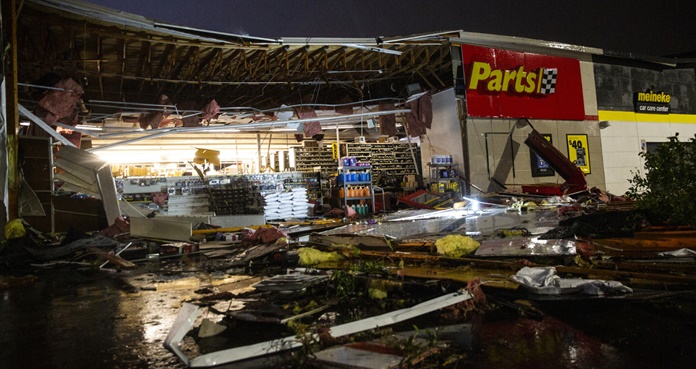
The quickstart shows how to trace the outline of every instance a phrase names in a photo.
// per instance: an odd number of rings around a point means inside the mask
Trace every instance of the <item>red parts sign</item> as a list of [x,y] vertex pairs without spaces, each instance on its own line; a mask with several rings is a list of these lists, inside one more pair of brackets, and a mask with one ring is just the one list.
[[551,94],[555,92],[555,87],[557,75],[557,69],[548,69],[540,68],[536,71],[530,72],[526,72],[523,65],[514,70],[507,70],[493,69],[489,63],[483,62],[474,62],[469,79],[468,89],[477,90],[481,88],[486,91],[491,92],[513,92],[521,94]]
[[584,106],[579,62],[575,59],[548,56],[466,45],[462,45],[462,51],[466,81],[466,94],[469,116],[486,117],[581,120],[585,118]]

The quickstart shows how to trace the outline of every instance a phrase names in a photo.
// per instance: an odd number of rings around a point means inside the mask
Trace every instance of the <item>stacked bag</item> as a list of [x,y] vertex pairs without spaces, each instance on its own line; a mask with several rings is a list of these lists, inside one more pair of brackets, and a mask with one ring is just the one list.
[[263,195],[265,201],[264,212],[266,220],[274,220],[294,218],[304,218],[308,217],[309,205],[307,199],[307,189],[305,188],[298,187],[286,192],[270,192]]
[[307,189],[302,187],[297,187],[290,190],[293,195],[292,200],[293,205],[292,216],[295,218],[307,218],[310,204],[308,204]]

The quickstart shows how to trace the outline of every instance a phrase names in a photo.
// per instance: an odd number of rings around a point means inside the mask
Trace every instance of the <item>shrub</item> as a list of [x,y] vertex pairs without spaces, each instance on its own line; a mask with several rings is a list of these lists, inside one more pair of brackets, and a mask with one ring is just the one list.
[[626,194],[636,201],[636,206],[640,209],[644,210],[650,221],[675,225],[687,225],[696,226],[696,135],[687,142],[680,142],[678,134],[669,138],[669,142],[663,143],[653,152],[643,152],[639,154],[645,161],[645,176],[638,173],[633,173],[633,178],[629,180],[631,186]]

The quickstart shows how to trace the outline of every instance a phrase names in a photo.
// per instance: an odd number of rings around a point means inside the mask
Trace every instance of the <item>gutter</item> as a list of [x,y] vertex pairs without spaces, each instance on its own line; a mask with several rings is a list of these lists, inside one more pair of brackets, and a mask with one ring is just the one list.
[[550,53],[554,55],[576,58],[580,58],[584,56],[603,56],[658,64],[674,68],[682,64],[694,62],[693,58],[681,60],[678,58],[671,58],[626,52],[606,50],[599,48],[575,45],[566,43],[526,38],[522,37],[498,35],[469,32],[460,31],[460,37],[449,37],[450,42],[454,44],[462,44],[486,47],[497,47],[519,51],[524,51],[544,53]]

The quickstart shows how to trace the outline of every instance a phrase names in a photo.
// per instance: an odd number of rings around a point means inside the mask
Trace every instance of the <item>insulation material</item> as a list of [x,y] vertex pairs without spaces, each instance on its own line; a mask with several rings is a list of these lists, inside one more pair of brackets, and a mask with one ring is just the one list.
[[419,116],[418,109],[419,105],[417,99],[406,104],[407,109],[408,108],[412,110],[405,114],[405,123],[408,129],[408,132],[411,137],[418,137],[426,133],[426,128],[424,124],[420,121]]
[[432,96],[430,92],[428,92],[424,95],[418,99],[418,106],[419,120],[424,124],[426,128],[430,129],[432,125],[433,116],[432,107]]
[[158,128],[164,117],[164,114],[161,112],[153,112],[141,115],[139,123],[141,129],[146,129],[150,127],[153,128]]
[[[196,127],[200,125],[201,117],[197,114],[186,112],[188,113],[184,113],[184,117],[181,119],[183,127]],[[192,101],[185,101],[184,103],[178,104],[178,108],[180,111],[195,110],[197,105]]]
[[[59,127],[58,126],[57,131],[69,141],[74,144],[76,148],[81,148],[81,143],[82,133],[78,131],[70,130]],[[79,117],[76,110],[71,116],[65,117],[59,120],[60,122],[75,127],[79,122]]]
[[[169,121],[164,118],[170,113],[162,111],[154,111],[140,116],[139,122],[141,129],[147,129],[148,127],[155,128],[159,128],[163,123],[165,124]],[[158,104],[165,105],[170,105],[171,102],[167,95],[161,95],[158,101]]]
[[429,92],[424,94],[417,99],[409,102],[405,106],[411,110],[411,112],[405,114],[406,120],[406,124],[408,128],[409,134],[412,137],[418,137],[426,133],[426,128],[431,128],[433,115],[432,110],[432,97]]
[[282,242],[288,238],[287,234],[281,230],[275,227],[260,227],[253,233],[244,237],[242,242],[253,244],[259,243],[268,244]]
[[[380,115],[379,117],[380,125],[380,134],[390,136],[394,136],[397,134],[396,123],[396,114]],[[388,111],[396,109],[393,103],[382,103],[378,106],[380,111]]]
[[202,110],[202,119],[206,120],[206,121],[210,122],[212,118],[216,117],[219,113],[220,111],[220,107],[217,102],[213,98]]
[[438,239],[435,243],[438,254],[450,257],[458,258],[474,252],[479,248],[480,244],[469,236],[465,236],[454,234]]
[[50,90],[39,100],[38,104],[49,113],[43,118],[48,124],[52,124],[61,119],[70,116],[74,113],[76,106],[84,92],[83,88],[77,82],[70,78],[66,78],[58,82],[54,87],[63,90]]
[[[322,133],[320,121],[311,121],[313,122],[308,122],[304,124],[304,137],[312,137]],[[300,119],[317,118],[318,116],[313,108],[305,108],[298,110],[297,114]]]
[[338,261],[343,260],[343,256],[337,252],[325,252],[312,248],[307,247],[303,247],[298,250],[299,262],[302,265],[314,265],[325,262],[334,261]]
[[5,239],[11,239],[22,238],[26,234],[26,230],[23,224],[21,219],[15,219],[8,222],[5,227]]
[[353,114],[353,107],[350,103],[353,101],[348,96],[347,95],[337,101],[338,106],[335,107],[335,112],[339,114]]

